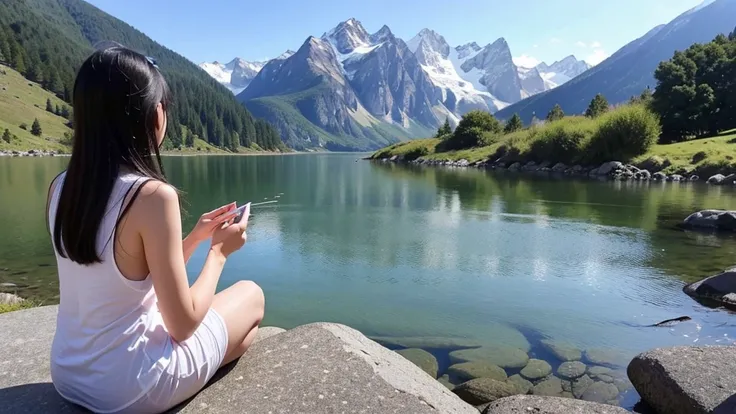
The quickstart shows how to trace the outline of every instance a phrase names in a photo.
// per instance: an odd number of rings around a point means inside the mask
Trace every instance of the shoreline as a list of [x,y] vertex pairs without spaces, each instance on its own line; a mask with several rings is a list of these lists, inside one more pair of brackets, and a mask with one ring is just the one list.
[[641,165],[628,164],[618,161],[603,162],[600,166],[578,165],[569,166],[563,163],[553,163],[549,161],[538,163],[531,161],[524,163],[518,162],[507,162],[500,160],[494,162],[489,160],[470,162],[464,158],[456,161],[418,158],[411,160],[406,160],[400,155],[394,155],[387,158],[376,158],[368,157],[363,159],[371,162],[390,163],[419,166],[461,168],[472,168],[520,173],[542,173],[559,176],[567,176],[571,178],[588,178],[602,180],[629,181],[680,182],[698,182],[716,185],[736,185],[736,174],[729,174],[725,171],[717,172],[708,176],[700,177],[696,171],[688,175],[674,174],[666,174],[660,170],[653,172]]
[[[234,153],[223,151],[212,152],[192,151],[180,151],[173,150],[169,151],[161,151],[160,156],[183,157],[212,156],[282,156],[305,155],[332,154],[370,154],[366,151],[355,152],[343,151],[339,152],[327,151],[290,151],[286,152],[268,151],[250,151]],[[28,150],[0,150],[0,158],[5,157],[68,157],[72,155],[69,153],[57,150],[43,150],[32,149]]]

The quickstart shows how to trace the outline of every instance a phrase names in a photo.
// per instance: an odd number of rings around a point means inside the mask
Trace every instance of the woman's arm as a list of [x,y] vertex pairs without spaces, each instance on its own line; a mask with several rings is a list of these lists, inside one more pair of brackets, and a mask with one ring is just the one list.
[[[140,234],[142,239],[146,261],[151,275],[165,325],[173,339],[179,342],[189,338],[197,328],[210,308],[217,284],[227,256],[217,248],[211,248],[208,253],[203,268],[196,281],[190,289],[188,282],[185,264],[185,256],[178,196],[174,188],[159,182],[150,182],[145,184],[134,206],[131,210],[131,214],[138,213]],[[186,243],[191,251],[196,247],[194,243]]]
[[186,236],[182,241],[183,254],[185,263],[187,263],[191,257],[193,253],[201,242],[203,240],[196,240],[190,235]]

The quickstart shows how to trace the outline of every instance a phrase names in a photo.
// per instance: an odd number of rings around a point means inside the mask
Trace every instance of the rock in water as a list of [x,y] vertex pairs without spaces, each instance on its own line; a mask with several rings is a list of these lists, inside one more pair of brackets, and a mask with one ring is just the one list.
[[610,383],[599,382],[595,382],[586,389],[581,398],[584,400],[589,401],[595,402],[604,403],[611,400],[616,398],[619,392],[617,387]]
[[443,385],[450,390],[452,390],[455,386],[455,385],[451,383],[448,375],[446,374],[445,374],[438,379],[438,383],[439,382]]
[[721,273],[684,286],[683,291],[690,296],[697,299],[703,299],[716,301],[721,303],[725,306],[736,307],[736,268],[732,268]]
[[466,381],[477,378],[491,378],[501,381],[505,381],[507,378],[507,374],[502,368],[484,361],[474,361],[455,364],[449,367],[447,372],[461,381]]
[[659,348],[640,354],[632,360],[627,369],[628,376],[637,391],[646,402],[658,412],[672,414],[729,413],[736,412],[736,373],[736,346],[719,346],[697,347],[680,346],[668,348]]
[[551,376],[533,387],[533,395],[552,396],[561,396],[562,392],[563,392],[561,380],[557,377]]
[[612,161],[604,163],[597,169],[597,175],[607,175],[614,171],[615,171],[623,167],[623,163],[616,161]]
[[596,365],[613,366],[624,366],[626,362],[626,356],[619,352],[612,350],[594,349],[590,349],[585,351],[585,358],[590,362]]
[[507,382],[515,384],[521,394],[529,394],[533,387],[533,384],[529,381],[525,379],[518,374],[516,374],[510,377],[509,377]]
[[[355,330],[340,324],[316,323],[295,328],[255,343],[242,358],[217,374],[218,378],[193,398],[175,409],[182,413],[231,413],[246,409],[253,413],[282,412],[390,412],[435,414],[439,412],[473,414],[478,412],[406,359],[370,340]],[[0,315],[0,349],[4,350],[0,362],[4,374],[0,376],[0,411],[16,413],[80,412],[60,398],[51,385],[49,371],[49,348],[53,337],[58,309],[55,305]]]
[[589,386],[593,384],[594,382],[588,375],[584,375],[572,382],[572,392],[575,398],[582,398],[582,396]]
[[408,348],[445,349],[456,349],[475,348],[481,346],[479,342],[471,339],[459,338],[435,337],[396,337],[374,336],[369,338],[384,345]]
[[582,359],[582,354],[580,350],[570,345],[554,341],[555,340],[546,339],[541,341],[542,345],[550,352],[556,357],[562,361],[576,361]]
[[511,383],[496,380],[489,378],[478,378],[466,382],[455,387],[452,392],[453,392],[466,402],[475,406],[494,401],[499,398],[514,395],[518,393],[516,386]]
[[526,366],[529,360],[527,353],[518,348],[499,346],[486,346],[478,348],[453,351],[449,354],[452,362],[485,361],[503,368],[522,368]]
[[630,412],[620,407],[595,403],[567,398],[553,397],[548,397],[529,395],[517,395],[500,399],[488,405],[483,414],[631,414]]
[[438,361],[432,354],[422,349],[414,348],[407,349],[396,351],[399,354],[416,365],[431,376],[433,378],[437,379],[438,369]]
[[525,378],[531,381],[534,381],[545,377],[551,374],[552,370],[551,366],[545,361],[537,359],[530,359],[527,365],[521,370],[520,374]]
[[613,383],[614,379],[614,371],[609,368],[601,366],[590,366],[587,372],[590,377],[594,380],[610,383]]
[[579,361],[569,361],[561,364],[557,371],[559,377],[572,380],[582,376],[586,371],[586,365]]

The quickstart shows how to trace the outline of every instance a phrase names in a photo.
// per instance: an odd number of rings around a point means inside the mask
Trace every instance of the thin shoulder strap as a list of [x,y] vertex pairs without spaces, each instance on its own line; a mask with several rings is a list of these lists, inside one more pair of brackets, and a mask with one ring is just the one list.
[[[60,177],[64,176],[64,178],[66,173],[66,169],[58,174],[51,181],[48,188],[47,193],[47,199],[45,213],[46,228],[50,235],[52,232],[50,221],[50,215],[52,210],[52,206],[56,203],[58,203],[58,199],[60,194],[64,179]],[[54,191],[51,191],[53,187]]]
[[120,200],[120,206],[118,210],[113,228],[105,244],[103,251],[107,248],[114,234],[116,233],[122,219],[128,211],[139,194],[144,184],[153,179],[149,177],[141,177],[136,178],[123,192],[123,196]]

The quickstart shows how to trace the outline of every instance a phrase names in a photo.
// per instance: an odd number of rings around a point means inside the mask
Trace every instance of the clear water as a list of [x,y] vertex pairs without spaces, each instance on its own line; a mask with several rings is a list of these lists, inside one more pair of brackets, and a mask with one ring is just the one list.
[[[708,208],[736,208],[736,198],[732,189],[698,184],[621,182],[601,182],[494,173],[476,170],[421,168],[359,161],[356,153],[282,156],[255,156],[165,157],[165,165],[171,181],[185,193],[185,229],[190,229],[199,214],[226,203],[275,200],[279,202],[253,208],[248,244],[229,259],[219,285],[221,289],[240,279],[251,279],[262,285],[267,297],[266,324],[290,327],[318,320],[345,323],[371,336],[464,338],[480,345],[503,344],[530,348],[531,355],[550,360],[553,366],[559,365],[538,343],[548,337],[584,349],[605,349],[621,354],[619,370],[637,353],[660,345],[732,343],[736,328],[727,311],[705,308],[681,292],[684,284],[733,266],[736,239],[681,231],[674,225],[693,211]],[[66,166],[67,158],[0,158],[0,282],[12,282],[19,287],[5,289],[49,303],[59,301],[54,262],[43,215],[48,182]],[[190,280],[195,280],[208,246],[202,244],[188,265]],[[662,329],[641,326],[685,315],[694,320]],[[634,392],[621,395],[621,404],[630,408],[637,399]],[[446,366],[446,350],[433,350]]]

